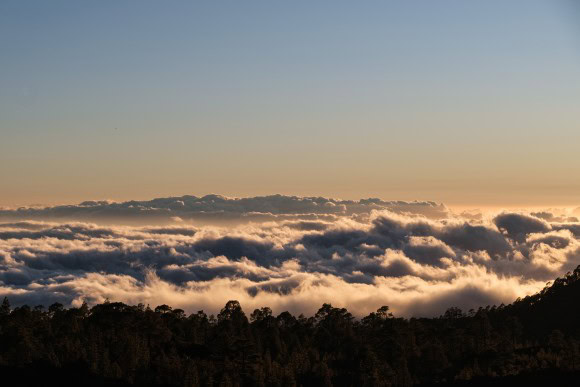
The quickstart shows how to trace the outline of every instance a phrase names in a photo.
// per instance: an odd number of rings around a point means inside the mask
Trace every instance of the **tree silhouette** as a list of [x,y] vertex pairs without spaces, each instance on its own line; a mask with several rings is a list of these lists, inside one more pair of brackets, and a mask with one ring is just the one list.
[[483,307],[465,314],[453,306],[438,318],[397,318],[386,305],[357,321],[345,308],[336,308],[326,302],[312,317],[295,316],[286,311],[275,316],[269,307],[255,309],[248,320],[238,301],[229,300],[216,317],[199,311],[188,316],[184,310],[161,305],[153,309],[141,304],[134,306],[109,301],[91,307],[67,308],[57,302],[46,309],[21,305],[12,309],[6,296],[0,307],[0,370],[5,385],[45,385],[57,382],[61,385],[133,385],[196,386],[215,385],[250,386],[320,385],[345,386],[399,386],[441,384],[539,384],[570,385],[576,384],[580,366],[580,267],[536,294],[499,307]]
[[7,297],[4,297],[2,304],[0,306],[0,316],[8,316],[10,313],[11,312],[10,303]]

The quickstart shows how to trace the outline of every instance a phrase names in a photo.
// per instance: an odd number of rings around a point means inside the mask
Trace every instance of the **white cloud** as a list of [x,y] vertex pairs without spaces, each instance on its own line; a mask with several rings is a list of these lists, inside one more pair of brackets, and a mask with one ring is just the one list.
[[[447,307],[456,306],[467,309],[489,304],[507,303],[541,289],[546,282],[576,267],[580,262],[580,243],[577,238],[578,223],[551,222],[525,213],[502,213],[496,216],[469,217],[453,216],[445,219],[379,209],[379,201],[343,202],[326,199],[310,199],[271,197],[261,203],[259,197],[251,200],[252,207],[276,212],[278,217],[226,227],[189,225],[185,222],[155,226],[99,225],[83,222],[56,222],[22,221],[0,224],[0,296],[9,296],[13,304],[49,304],[56,301],[76,305],[85,300],[93,304],[108,299],[129,303],[168,304],[193,312],[201,309],[215,313],[230,299],[238,299],[246,310],[269,305],[274,310],[310,314],[326,302],[345,307],[359,317],[387,304],[398,315],[430,315],[442,313]],[[320,208],[343,208],[331,218],[318,219],[309,214],[299,214],[305,205]],[[213,201],[240,211],[230,199],[214,197]],[[350,210],[358,206],[373,206],[372,210],[366,214]],[[169,209],[173,202],[168,199],[155,204]],[[83,207],[108,206],[112,203],[87,203]],[[180,199],[179,208],[189,206],[187,199]],[[407,209],[411,204],[398,204]]]

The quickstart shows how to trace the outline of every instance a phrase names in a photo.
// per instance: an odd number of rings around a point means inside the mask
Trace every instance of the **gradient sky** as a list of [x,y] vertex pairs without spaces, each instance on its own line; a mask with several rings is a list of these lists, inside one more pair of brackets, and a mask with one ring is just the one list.
[[454,205],[580,205],[580,13],[571,0],[467,1],[289,1],[170,1],[5,1],[0,2],[0,206],[67,203],[91,199],[145,199],[159,196],[215,193],[238,196],[278,193],[349,198],[376,197],[407,200],[434,200]]

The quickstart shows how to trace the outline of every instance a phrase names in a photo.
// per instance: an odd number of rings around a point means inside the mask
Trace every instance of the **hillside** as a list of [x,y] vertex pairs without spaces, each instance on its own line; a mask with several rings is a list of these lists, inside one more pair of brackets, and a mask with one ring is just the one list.
[[580,368],[580,268],[555,281],[539,293],[517,301],[507,306],[489,306],[465,312],[453,307],[437,318],[396,318],[386,306],[357,321],[347,310],[324,304],[313,317],[294,316],[287,312],[274,316],[268,307],[253,311],[248,317],[237,301],[229,301],[217,316],[208,316],[201,311],[188,316],[182,311],[163,304],[152,309],[143,305],[131,306],[116,302],[66,309],[58,303],[47,308],[23,306],[11,309],[7,298],[0,308],[0,370],[3,378],[22,385],[35,385],[55,381],[63,385],[156,385],[179,386],[215,385],[226,386],[297,386],[302,385],[351,386],[400,386],[442,384],[510,384],[518,382],[573,384]]

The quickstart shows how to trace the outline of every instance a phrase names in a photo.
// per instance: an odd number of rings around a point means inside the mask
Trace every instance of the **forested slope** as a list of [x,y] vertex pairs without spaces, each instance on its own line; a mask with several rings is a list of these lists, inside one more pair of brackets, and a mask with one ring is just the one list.
[[345,309],[324,304],[313,317],[294,316],[287,312],[274,316],[267,307],[245,314],[238,302],[230,300],[216,317],[200,312],[188,316],[181,310],[162,305],[152,309],[143,305],[131,306],[116,302],[66,309],[58,303],[47,308],[23,306],[11,309],[6,298],[0,309],[0,370],[4,380],[23,385],[36,385],[52,382],[73,385],[160,385],[183,386],[211,385],[228,386],[297,386],[301,385],[368,386],[402,386],[438,384],[539,382],[546,383],[573,384],[580,368],[580,267],[539,292],[507,306],[484,307],[464,313],[454,306],[438,318],[396,318],[385,306],[358,321]]

